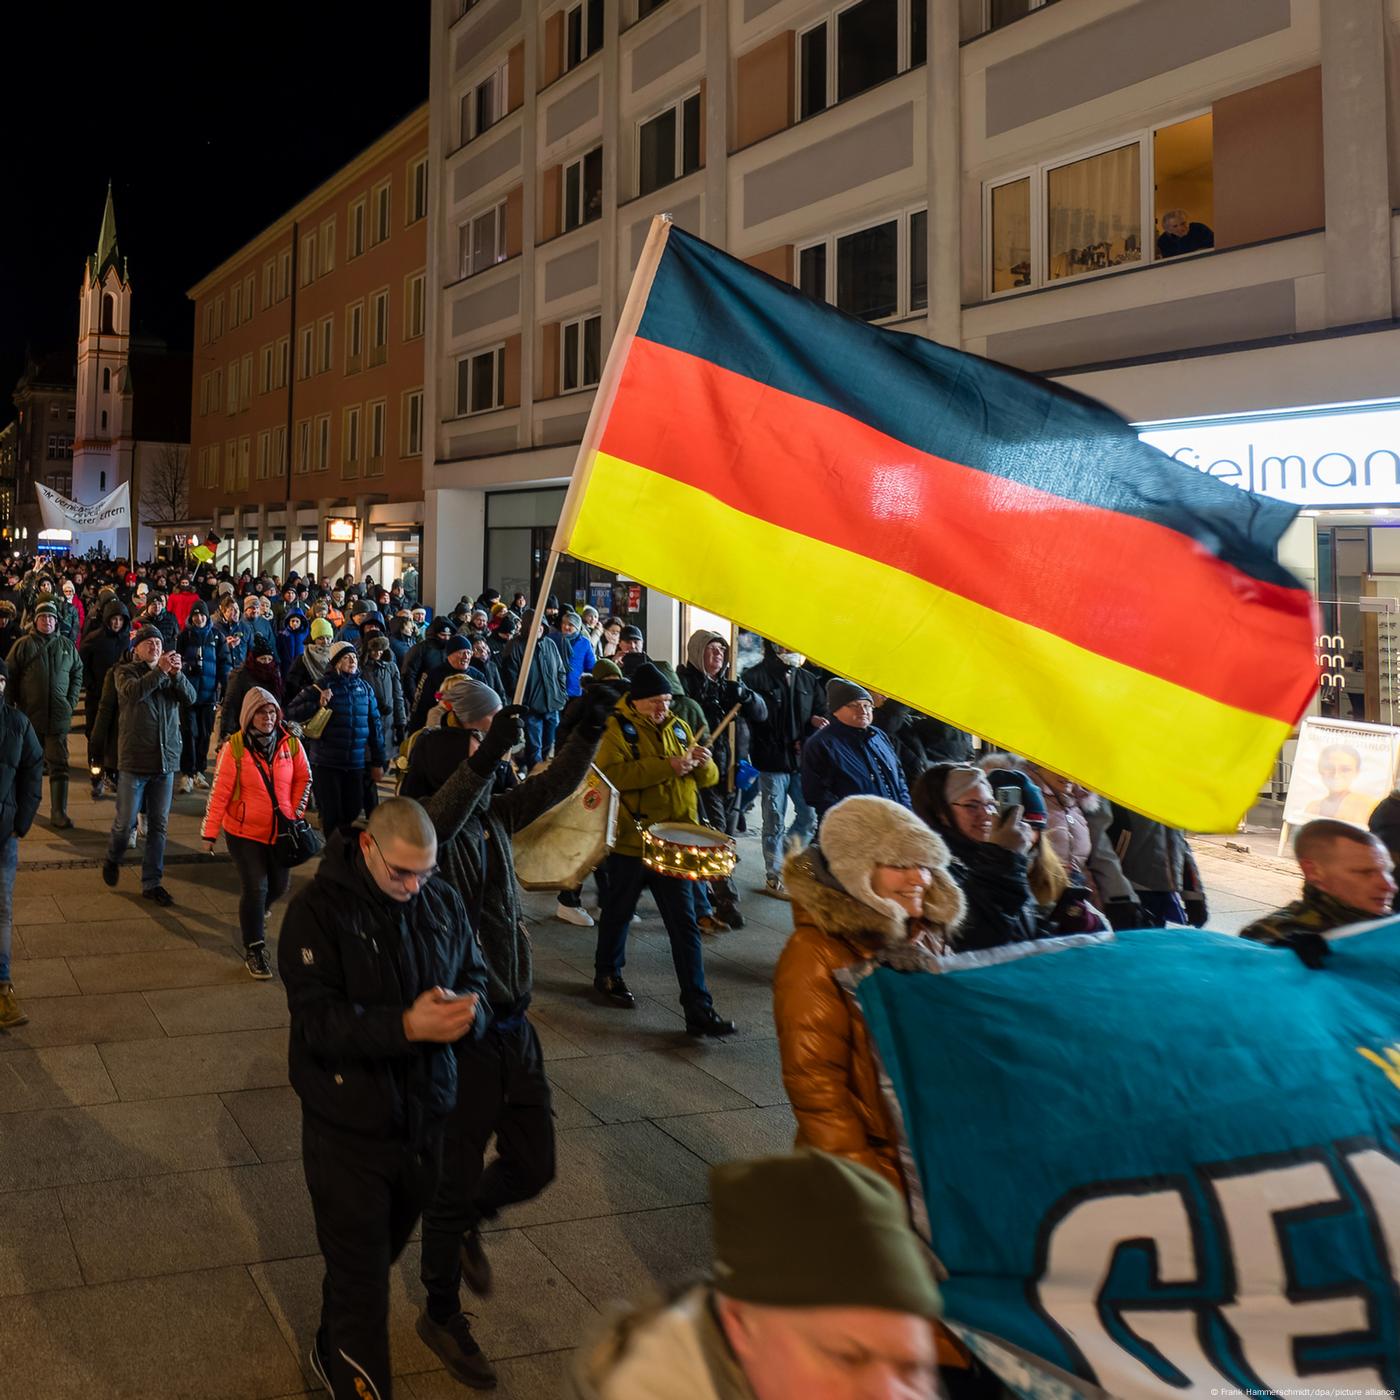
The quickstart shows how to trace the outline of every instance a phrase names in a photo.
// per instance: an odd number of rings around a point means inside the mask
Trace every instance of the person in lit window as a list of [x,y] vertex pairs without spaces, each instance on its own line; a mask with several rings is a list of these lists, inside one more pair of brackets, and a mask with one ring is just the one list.
[[1214,233],[1210,227],[1202,223],[1191,221],[1186,209],[1172,209],[1162,215],[1162,232],[1157,238],[1157,249],[1159,258],[1168,258],[1214,247]]

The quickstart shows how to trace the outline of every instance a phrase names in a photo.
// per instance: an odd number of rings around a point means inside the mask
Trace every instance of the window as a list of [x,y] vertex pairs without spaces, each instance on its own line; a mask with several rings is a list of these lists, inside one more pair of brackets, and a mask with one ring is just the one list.
[[356,405],[345,409],[343,438],[344,448],[342,463],[344,476],[351,477],[358,474],[360,450],[361,407]]
[[236,438],[227,441],[225,449],[224,480],[224,486],[226,490],[235,489],[237,484],[237,468],[238,446]]
[[465,356],[457,362],[457,413],[463,415],[485,412],[502,407],[504,403],[504,383],[505,353],[504,344]]
[[562,226],[565,232],[602,216],[602,147],[598,146],[578,159],[564,166],[562,174],[563,196]]
[[1140,145],[1135,143],[1048,169],[1046,176],[1046,280],[1053,281],[1091,271],[1141,260],[1141,214]]
[[460,133],[462,144],[492,127],[506,115],[508,96],[508,64],[503,62],[466,93],[461,100]]
[[639,130],[638,193],[644,195],[698,169],[702,163],[700,133],[700,95],[697,91],[641,124]]
[[427,157],[423,156],[409,163],[408,182],[409,196],[407,218],[406,222],[410,224],[426,217],[428,205],[428,166]]
[[425,331],[425,273],[419,272],[409,276],[405,283],[405,339],[412,339],[422,336]]
[[242,288],[240,283],[234,283],[230,293],[230,326],[240,325],[242,318]]
[[331,423],[329,414],[321,414],[316,421],[316,470],[324,470],[328,468],[331,454]]
[[423,398],[423,391],[418,388],[407,393],[404,397],[403,421],[404,425],[404,441],[403,456],[421,456],[422,448]]
[[274,388],[281,389],[287,386],[290,376],[290,337],[283,337],[277,342],[276,361],[274,376]]
[[502,202],[471,218],[459,228],[459,276],[464,277],[473,275],[503,260],[506,255],[506,202]]
[[315,348],[315,330],[313,326],[307,324],[300,332],[299,377],[303,381],[310,378],[314,372],[315,366],[314,354]]
[[324,221],[321,226],[319,247],[320,273],[323,275],[332,271],[335,265],[336,233],[336,221],[334,215]]
[[262,347],[260,354],[260,372],[259,393],[270,393],[272,387],[274,358],[273,345],[269,344]]
[[267,429],[258,434],[258,449],[257,476],[259,480],[266,480],[269,474],[271,455],[271,433]]
[[[972,14],[967,14],[967,0],[964,0],[964,39],[1004,26],[1053,1],[1051,0],[972,0]],[[971,21],[972,29],[967,28],[967,20]]]
[[334,339],[333,316],[328,316],[321,319],[319,323],[320,341],[320,361],[319,368],[321,372],[330,371],[333,361],[333,347]]
[[255,299],[256,282],[255,275],[249,272],[244,279],[243,290],[244,320],[251,320],[255,313]]
[[366,200],[362,197],[351,205],[349,211],[349,223],[347,233],[347,258],[352,259],[363,254],[365,250],[366,224]]
[[273,476],[280,477],[285,474],[286,468],[287,430],[285,424],[275,427],[272,432],[271,459],[270,469]]
[[594,315],[566,322],[561,327],[561,356],[560,379],[562,393],[597,385],[601,366],[601,315]]
[[[115,303],[113,297],[109,294],[104,294],[101,306],[101,332],[107,334],[114,334],[114,323]],[[222,303],[220,303],[220,334],[222,331]]]
[[296,459],[295,468],[298,473],[307,473],[311,468],[312,423],[310,419],[302,419],[296,426]]
[[246,436],[239,440],[238,474],[237,484],[239,489],[246,489],[249,481],[252,451],[251,438]]
[[369,365],[382,365],[387,357],[389,318],[389,289],[383,289],[372,294],[370,298],[370,344]]
[[285,299],[291,294],[291,267],[292,257],[290,249],[285,249],[279,256],[279,300]]
[[265,310],[273,304],[275,297],[276,265],[275,260],[270,258],[264,263],[262,279],[262,305]]
[[993,294],[1032,284],[1031,178],[1025,177],[991,188],[987,202],[989,262],[988,269],[989,280],[988,293]]
[[208,400],[210,384],[210,374],[201,375],[199,401],[199,416],[207,416],[208,408]]
[[223,369],[215,369],[212,376],[210,400],[210,413],[217,413],[223,398]]
[[638,0],[638,20],[644,18],[660,6],[665,0]]
[[601,49],[603,44],[603,0],[581,0],[566,10],[565,35],[566,39],[565,60],[566,71],[578,65],[587,57]]
[[316,277],[316,236],[313,232],[302,239],[301,248],[301,265],[299,271],[299,285],[304,286],[309,285]]
[[360,370],[363,348],[364,302],[356,302],[347,308],[346,345],[346,358],[345,373],[351,373]]
[[377,475],[383,473],[387,406],[385,400],[377,400],[368,404],[368,453],[366,463],[366,475]]
[[387,179],[373,189],[373,209],[374,213],[371,242],[377,244],[388,239],[391,231],[391,182]]
[[227,385],[226,414],[231,415],[237,411],[239,402],[239,361],[235,359],[229,364],[229,374]]
[[221,295],[215,302],[215,328],[214,332],[215,338],[222,336],[225,328],[225,298]]
[[922,209],[801,247],[796,258],[798,288],[808,295],[870,322],[904,316],[927,307],[926,239],[928,214]]
[[251,352],[243,357],[240,388],[240,408],[245,409],[249,406],[252,396],[253,370],[253,357]]
[[109,367],[104,367],[102,373],[102,391],[105,393],[110,392],[110,380],[111,372]]
[[925,60],[927,47],[925,0],[858,0],[798,34],[798,118],[806,118],[838,102],[855,96]]

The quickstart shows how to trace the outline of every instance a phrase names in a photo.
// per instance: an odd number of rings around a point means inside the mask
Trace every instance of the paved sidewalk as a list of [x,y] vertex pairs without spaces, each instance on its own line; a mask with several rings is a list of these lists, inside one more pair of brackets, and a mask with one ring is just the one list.
[[[304,1361],[318,1311],[320,1266],[300,1165],[297,1103],[286,1081],[286,1011],[280,983],[252,983],[238,953],[235,874],[227,859],[203,857],[196,843],[200,795],[175,798],[167,881],[177,905],[165,912],[142,900],[131,855],[116,892],[103,887],[96,866],[115,804],[91,802],[78,776],[72,833],[52,833],[43,816],[23,845],[16,903],[16,983],[31,1024],[0,1038],[0,1353],[0,1400],[197,1397],[268,1400],[311,1392]],[[490,1239],[498,1292],[474,1305],[482,1347],[499,1365],[503,1400],[555,1397],[568,1356],[605,1302],[681,1282],[708,1262],[707,1164],[787,1148],[792,1140],[770,1012],[770,975],[790,924],[789,906],[751,892],[744,903],[750,927],[707,942],[708,973],[718,1008],[741,1023],[741,1036],[726,1045],[697,1045],[685,1036],[666,939],[654,912],[634,931],[626,976],[640,998],[635,1013],[597,1007],[590,999],[592,933],[551,919],[552,897],[530,896],[537,976],[535,1018],[550,1066],[560,1137],[559,1180],[538,1200],[508,1213]],[[1197,847],[1218,927],[1231,930],[1292,894],[1292,880],[1239,854],[1202,842]],[[412,1329],[418,1306],[417,1249],[409,1246],[395,1280],[391,1346],[408,1400],[443,1400],[469,1393],[439,1369]],[[762,877],[757,842],[743,840],[742,885]]]

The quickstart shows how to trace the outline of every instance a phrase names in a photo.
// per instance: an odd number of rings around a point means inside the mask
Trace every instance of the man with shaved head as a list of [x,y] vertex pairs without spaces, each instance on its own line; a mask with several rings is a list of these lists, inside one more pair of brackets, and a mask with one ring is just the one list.
[[325,1265],[320,1326],[310,1351],[311,1369],[332,1396],[392,1395],[388,1334],[389,1274],[437,1183],[444,1126],[457,1098],[456,1041],[482,1035],[489,1019],[486,968],[460,895],[437,875],[437,840],[432,823],[418,802],[396,797],[379,805],[366,823],[333,834],[314,878],[289,905],[279,944],[279,967],[290,1009],[290,1079],[302,1103],[304,1170]]

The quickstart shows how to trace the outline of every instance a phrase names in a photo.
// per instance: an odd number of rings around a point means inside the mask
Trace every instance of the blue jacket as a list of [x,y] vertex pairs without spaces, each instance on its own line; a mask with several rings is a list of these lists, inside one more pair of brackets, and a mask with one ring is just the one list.
[[254,619],[244,619],[243,625],[248,634],[249,642],[254,635],[263,637],[271,650],[273,657],[278,655],[278,641],[276,629],[273,620],[260,616]]
[[178,635],[177,649],[181,655],[184,673],[194,690],[197,704],[209,704],[216,701],[226,682],[228,673],[227,646],[211,625],[200,628],[188,624]]
[[583,634],[577,633],[571,638],[566,637],[560,632],[552,634],[565,662],[567,694],[572,697],[582,693],[581,677],[586,672],[591,672],[596,663],[596,657],[592,645]]
[[[332,692],[332,716],[320,738],[306,740],[312,765],[351,771],[384,766],[385,758],[378,705],[370,685],[359,675],[345,675],[338,673],[322,678],[322,684]],[[309,720],[320,707],[319,686],[309,685],[286,707],[286,718],[299,722]]]
[[837,802],[851,795],[869,795],[883,797],[909,808],[911,804],[908,788],[895,751],[886,735],[875,726],[863,730],[832,720],[827,726],[807,740],[802,748],[801,773],[803,795],[820,817]]
[[[229,672],[242,665],[246,658],[252,634],[251,628],[241,619],[230,625],[219,619],[210,624],[214,632],[224,646],[226,667]],[[235,646],[228,646],[226,640],[231,637],[236,638]]]
[[[306,620],[306,614],[299,608],[290,608],[284,615],[282,628],[278,634],[276,651],[283,677],[288,677],[293,664],[301,655],[309,639],[309,625]],[[296,632],[289,629],[287,622],[292,617],[301,618],[301,626]]]

